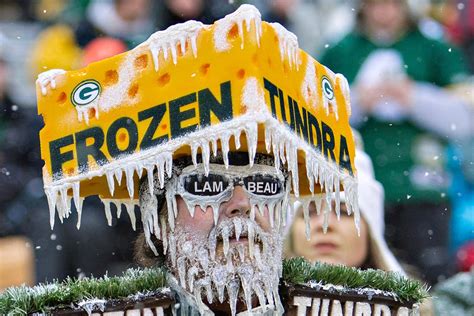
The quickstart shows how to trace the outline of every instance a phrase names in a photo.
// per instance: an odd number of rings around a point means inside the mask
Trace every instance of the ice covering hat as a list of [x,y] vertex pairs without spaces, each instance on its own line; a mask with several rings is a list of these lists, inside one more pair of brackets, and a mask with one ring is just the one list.
[[193,21],[175,25],[151,35],[149,39],[132,50],[74,71],[52,70],[41,74],[37,81],[38,110],[46,123],[40,133],[44,186],[49,203],[52,226],[57,212],[61,221],[71,213],[71,195],[80,214],[84,196],[97,195],[104,201],[106,214],[110,219],[110,204],[125,204],[133,222],[135,206],[138,202],[138,182],[140,177],[148,177],[151,190],[154,172],[163,180],[165,173],[171,175],[174,160],[184,156],[195,157],[201,153],[204,166],[208,164],[210,155],[222,152],[225,164],[228,151],[248,152],[251,166],[257,153],[268,153],[274,157],[276,168],[284,163],[292,178],[292,193],[296,199],[317,197],[323,186],[325,195],[344,189],[348,198],[348,206],[356,209],[356,184],[354,163],[354,144],[349,122],[350,111],[348,83],[342,75],[333,73],[299,48],[296,36],[278,24],[262,22],[259,11],[251,5],[242,5],[238,10],[211,25]]

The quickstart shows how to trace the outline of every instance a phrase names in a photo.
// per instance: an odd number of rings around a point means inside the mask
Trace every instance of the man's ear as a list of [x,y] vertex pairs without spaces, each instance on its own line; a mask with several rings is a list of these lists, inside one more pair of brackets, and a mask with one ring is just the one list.
[[158,252],[158,256],[156,256],[150,248],[146,241],[145,234],[141,233],[135,242],[134,247],[134,258],[135,262],[141,266],[146,267],[150,267],[163,265],[164,261],[163,248],[162,243],[152,234],[151,239],[155,246]]

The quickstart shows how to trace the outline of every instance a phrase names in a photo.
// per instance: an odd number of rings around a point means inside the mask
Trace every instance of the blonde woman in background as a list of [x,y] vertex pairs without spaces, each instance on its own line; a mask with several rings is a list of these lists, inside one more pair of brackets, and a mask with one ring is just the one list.
[[302,207],[298,205],[295,218],[290,226],[285,245],[285,255],[289,257],[302,256],[312,262],[319,261],[334,264],[341,264],[362,269],[373,268],[405,274],[403,269],[388,247],[383,237],[384,229],[384,191],[382,185],[375,179],[371,160],[363,151],[357,150],[355,161],[358,176],[359,206],[361,213],[360,236],[358,236],[353,217],[347,215],[343,192],[341,195],[341,216],[338,220],[334,211],[335,204],[333,200],[329,221],[329,226],[326,233],[323,232],[323,216],[317,216],[314,202],[310,206],[310,218],[311,236],[310,241],[306,239]]

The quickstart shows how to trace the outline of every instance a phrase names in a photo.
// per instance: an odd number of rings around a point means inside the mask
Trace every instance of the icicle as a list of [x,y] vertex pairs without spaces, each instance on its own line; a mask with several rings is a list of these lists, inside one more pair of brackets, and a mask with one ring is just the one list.
[[292,178],[292,186],[295,197],[299,197],[299,185],[298,168],[298,164],[297,147],[292,145],[288,142],[286,144],[286,149],[285,147],[287,158],[286,156],[288,163],[288,169],[290,170]]
[[225,168],[228,169],[229,163],[228,157],[229,147],[229,140],[230,136],[226,133],[224,133],[220,139],[223,159],[224,161]]
[[250,218],[253,222],[255,219],[255,210],[257,207],[255,204],[251,203],[250,210]]
[[62,223],[62,221],[63,219],[68,217],[68,215],[70,212],[71,205],[69,200],[68,202],[68,191],[70,186],[69,185],[65,185],[60,189],[59,193],[60,192],[61,203],[58,205],[60,205],[61,213],[62,213],[60,218]]
[[185,280],[186,276],[186,272],[185,257],[184,256],[177,258],[177,264],[178,272],[180,283],[184,290],[185,288],[186,290],[186,282]]
[[194,276],[197,275],[198,271],[198,268],[194,266],[192,266],[188,271],[188,283],[189,291],[192,292],[193,292],[194,287],[194,283],[195,279]]
[[133,201],[127,201],[125,204],[127,212],[129,216],[133,230],[136,231],[136,221],[135,210],[134,212],[135,205]]
[[196,21],[192,20],[184,23],[174,25],[169,27],[165,30],[157,32],[151,35],[149,39],[142,45],[147,44],[151,51],[156,72],[159,68],[159,53],[163,51],[163,57],[166,61],[168,57],[168,50],[170,50],[174,65],[177,63],[177,52],[176,48],[178,43],[180,43],[182,52],[184,50],[186,45],[181,44],[189,40],[191,44],[192,51],[195,58],[197,55],[197,45],[196,40],[201,30],[206,25]]
[[40,87],[42,95],[46,95],[47,93],[47,86],[49,85],[53,91],[56,87],[56,77],[61,75],[65,75],[66,71],[62,69],[51,69],[46,71],[39,74],[37,79],[36,82]]
[[103,199],[102,202],[104,205],[104,209],[107,220],[107,222],[109,226],[112,226],[112,216],[110,206],[110,200]]
[[274,165],[277,172],[280,172],[280,166],[281,164],[280,159],[280,155],[279,148],[278,144],[276,140],[276,137],[272,137],[272,150],[274,157]]
[[218,219],[219,215],[219,205],[213,204],[212,203],[211,207],[213,211],[214,226],[215,225],[216,227]]
[[112,199],[111,202],[115,205],[117,212],[117,218],[119,219],[121,215],[122,208],[121,207],[122,203],[117,200]]
[[80,229],[82,216],[82,209],[84,198],[82,198],[80,197],[77,202],[76,205],[76,209],[78,216],[78,218],[76,226],[78,230]]
[[154,166],[152,165],[150,165],[146,167],[147,177],[148,182],[148,186],[149,194],[153,196],[154,196],[154,183],[153,174]]
[[254,256],[254,232],[252,224],[247,226],[248,236],[249,250],[249,254],[250,258],[253,258]]
[[173,174],[172,175],[173,161],[173,153],[170,153],[168,152],[164,154],[165,160],[166,169],[166,173],[169,179],[170,178],[171,178]]
[[216,256],[217,238],[217,234],[215,230],[213,230],[209,235],[208,242],[209,252],[211,259],[212,260],[214,261]]
[[272,280],[269,278],[265,278],[263,279],[264,285],[264,289],[267,300],[269,305],[273,305],[274,303],[272,292],[273,285],[272,284]]
[[255,122],[251,122],[246,125],[245,131],[246,135],[247,143],[249,158],[249,164],[251,168],[253,166],[256,153],[257,149],[258,137],[258,124]]
[[303,212],[305,224],[305,231],[306,239],[309,241],[311,237],[310,222],[309,211],[309,207],[310,201],[308,200],[306,200],[302,202],[302,204]]
[[236,308],[239,290],[240,286],[239,287],[239,282],[236,280],[230,280],[227,284],[226,286],[229,300],[229,304],[231,309],[231,312],[232,316],[236,316]]
[[337,216],[337,219],[340,220],[340,184],[339,177],[335,176],[334,186],[335,192],[335,212]]
[[160,218],[161,228],[162,236],[163,250],[165,256],[167,253],[168,245],[167,230],[166,219],[164,215],[163,214]]
[[204,167],[205,175],[208,176],[209,172],[210,153],[209,141],[205,140],[203,142],[202,140],[201,147],[202,161],[204,165]]
[[80,183],[78,180],[77,182],[73,182],[72,187],[73,197],[76,209],[79,207],[80,193]]
[[233,220],[233,221],[235,232],[235,237],[238,242],[240,237],[240,236],[242,232],[242,226],[241,219],[237,217]]
[[246,303],[247,309],[249,312],[252,308],[252,293],[251,282],[253,275],[252,270],[253,272],[253,268],[248,266],[243,266],[238,270],[238,274],[240,278],[242,287],[244,292],[245,301]]
[[175,233],[170,233],[169,236],[169,247],[170,255],[173,267],[176,267],[176,240],[174,234]]
[[229,250],[229,233],[230,233],[227,226],[224,226],[221,233],[222,238],[223,242],[223,246],[224,256],[227,257],[227,254]]
[[223,266],[218,266],[212,270],[212,278],[215,286],[217,290],[218,299],[220,303],[224,303],[224,291],[227,279],[227,272],[225,267]]
[[285,145],[285,142],[282,138],[282,140],[280,140],[278,144],[279,150],[279,156],[283,165],[284,164],[286,163]]
[[205,283],[206,294],[208,303],[212,304],[213,300],[213,293],[211,284],[210,280]]
[[331,210],[331,206],[330,202],[329,205],[326,198],[326,203],[324,204],[323,215],[323,231],[326,235],[329,224],[329,218]]
[[272,141],[271,128],[269,125],[265,125],[265,145],[266,151],[269,155],[271,150],[272,145]]
[[208,252],[206,249],[202,248],[200,250],[199,248],[198,259],[200,264],[204,270],[208,270],[209,264],[209,257]]
[[109,190],[111,197],[113,196],[115,187],[115,183],[113,171],[106,171],[106,177],[108,185]]
[[191,144],[191,156],[194,167],[197,168],[197,156],[198,152],[199,144],[197,141],[193,141]]
[[174,232],[175,224],[174,219],[175,221],[175,218],[173,212],[173,206],[172,199],[174,199],[174,193],[169,191],[167,191],[166,194],[167,211],[168,217],[168,223],[170,227],[171,232]]
[[233,133],[235,144],[236,149],[239,149],[241,145],[240,142],[240,137],[241,131],[238,129]]
[[259,269],[263,269],[263,261],[262,263],[260,248],[258,244],[256,244],[254,252],[255,262],[256,262]]
[[260,307],[261,306],[265,306],[266,302],[265,295],[263,290],[259,282],[253,282],[253,290],[256,294],[258,298]]
[[239,244],[237,247],[237,249],[240,261],[243,263],[245,260],[245,249],[243,244]]
[[165,184],[165,167],[164,165],[165,163],[163,159],[159,159],[157,164],[155,164],[155,165],[157,169],[158,178],[159,184],[161,189],[163,189]]
[[139,179],[141,179],[143,174],[144,167],[143,166],[143,161],[142,163],[139,159],[137,162],[137,166],[136,164],[135,169]]
[[127,189],[131,200],[134,196],[134,181],[133,177],[134,175],[134,171],[135,171],[133,166],[127,166],[125,169],[126,179],[127,185]]
[[216,138],[212,138],[211,141],[213,154],[215,158],[217,155],[218,150],[217,147],[217,142]]
[[265,215],[265,202],[261,202],[259,203],[258,204],[258,209],[261,216],[264,217]]
[[313,182],[314,177],[313,172],[312,159],[310,159],[309,155],[306,151],[305,155],[306,157],[306,167],[307,177],[309,185],[309,189],[312,195],[314,194],[314,180]]
[[52,187],[54,188],[45,188],[45,194],[46,194],[49,207],[50,219],[50,221],[51,231],[54,227],[54,223],[56,210],[56,206],[57,196],[58,192],[56,188]]
[[115,177],[117,180],[117,182],[119,186],[121,185],[123,172],[121,169],[118,168],[114,170],[115,176]]
[[268,206],[269,216],[271,228],[275,227],[274,226],[274,216],[275,206],[275,202],[272,202],[267,205]]
[[274,216],[275,218],[274,220],[276,224],[277,229],[279,232],[282,225],[282,201],[278,201],[275,206]]

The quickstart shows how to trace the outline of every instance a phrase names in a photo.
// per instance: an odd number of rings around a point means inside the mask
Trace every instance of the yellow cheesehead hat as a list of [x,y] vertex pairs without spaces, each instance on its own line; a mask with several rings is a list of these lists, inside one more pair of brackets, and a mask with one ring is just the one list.
[[348,83],[342,75],[334,73],[299,48],[296,36],[277,23],[262,22],[259,11],[251,5],[242,5],[238,10],[211,25],[191,21],[154,33],[147,41],[127,52],[74,71],[50,70],[39,75],[37,82],[38,111],[43,117],[45,125],[40,133],[44,186],[49,203],[52,226],[57,212],[61,221],[70,215],[72,200],[80,216],[83,198],[97,194],[104,202],[107,214],[110,218],[110,203],[125,204],[131,212],[138,201],[138,185],[140,177],[157,173],[159,180],[172,169],[173,160],[182,156],[195,156],[200,152],[204,164],[208,163],[210,154],[220,151],[225,158],[229,151],[248,151],[251,164],[257,152],[273,155],[276,167],[284,165],[291,175],[293,197],[307,206],[310,201],[320,201],[322,196],[338,194],[340,189],[344,190],[349,209],[354,210],[358,221],[356,184],[354,162],[354,139],[349,124],[350,108]]

